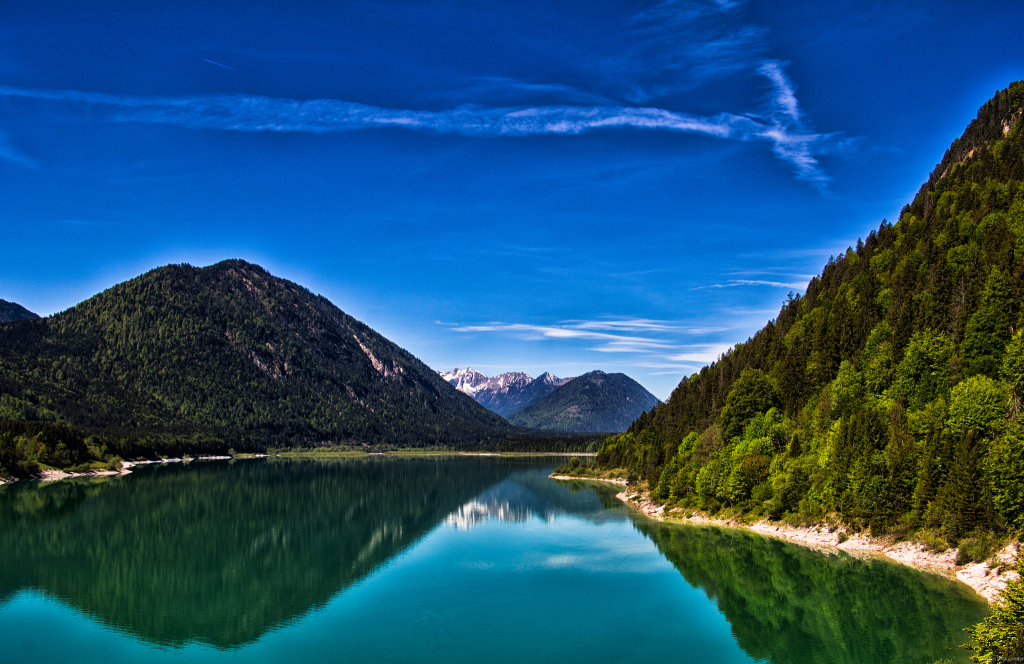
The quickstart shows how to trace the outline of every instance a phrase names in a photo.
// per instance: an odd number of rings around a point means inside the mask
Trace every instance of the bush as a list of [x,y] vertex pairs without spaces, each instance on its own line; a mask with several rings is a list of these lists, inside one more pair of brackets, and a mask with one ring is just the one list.
[[956,565],[964,565],[973,562],[981,562],[989,558],[998,548],[1000,541],[993,533],[981,532],[974,535],[961,541],[959,547],[956,560]]
[[948,549],[950,544],[935,530],[925,529],[918,532],[917,538],[924,546],[928,550],[933,552],[940,553]]
[[[986,619],[969,630],[975,643],[969,647],[977,653],[971,661],[1020,661],[1024,656],[1024,586],[1020,579],[1009,582],[1003,590],[992,608],[992,614]],[[1024,572],[1024,561],[1018,560],[1015,564],[1015,569],[1019,574]]]

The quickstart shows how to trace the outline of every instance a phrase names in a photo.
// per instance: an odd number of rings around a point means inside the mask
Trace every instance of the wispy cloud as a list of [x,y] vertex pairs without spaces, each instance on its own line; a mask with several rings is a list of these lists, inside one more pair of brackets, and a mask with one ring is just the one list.
[[586,321],[566,321],[545,325],[494,322],[475,325],[452,325],[454,331],[464,333],[491,333],[511,335],[525,341],[598,341],[597,345],[584,346],[585,350],[607,354],[632,354],[648,358],[642,361],[643,366],[671,368],[686,368],[678,362],[690,363],[699,366],[715,359],[730,346],[720,343],[683,343],[682,340],[720,332],[727,328],[693,327],[674,322],[624,318]]
[[[631,44],[617,64],[627,85],[626,99],[639,103],[693,89],[709,80],[718,80],[730,74],[754,69],[767,50],[768,28],[744,22],[741,13],[734,10],[741,2],[721,1],[712,3],[701,0],[667,0],[635,14],[629,23]],[[615,69],[615,63],[604,62],[605,67]]]
[[788,268],[778,267],[780,268],[763,268],[747,270],[737,270],[729,271],[727,274],[734,276],[745,276],[764,275],[781,276],[796,279],[806,280],[808,281],[816,276],[815,274],[804,274],[794,273]]
[[100,112],[107,112],[111,121],[165,123],[200,129],[213,129],[249,132],[303,132],[322,133],[370,128],[395,127],[468,135],[519,136],[542,134],[578,134],[598,129],[617,128],[658,129],[705,134],[725,138],[732,136],[742,137],[751,120],[725,113],[710,117],[695,116],[654,108],[595,106],[561,106],[494,108],[466,105],[443,111],[391,109],[331,99],[299,100],[258,96],[222,94],[173,97],[144,97],[66,90],[60,91],[38,90],[0,86],[0,96],[73,103],[89,106]]
[[807,282],[785,282],[766,280],[756,280],[742,279],[740,280],[730,280],[725,283],[695,287],[688,290],[699,290],[729,288],[748,286],[765,286],[779,288],[785,288],[802,290],[807,286]]
[[821,134],[812,132],[806,124],[792,83],[784,69],[784,63],[769,59],[757,70],[773,84],[768,99],[770,123],[763,129],[762,136],[773,143],[773,152],[781,159],[793,165],[798,179],[812,183],[821,193],[827,193],[827,185],[832,179],[823,171],[817,156],[840,150],[851,142],[839,133]]
[[575,324],[542,325],[491,323],[482,325],[461,325],[454,328],[457,332],[496,332],[515,333],[528,340],[559,339],[599,340],[622,344],[628,344],[640,347],[646,346],[653,347],[666,347],[666,342],[656,338],[615,334]]
[[236,71],[235,68],[204,58],[201,59],[206,62],[229,70]]
[[723,354],[733,346],[730,344],[706,344],[690,346],[687,351],[679,354],[667,356],[667,359],[678,362],[692,362],[702,364],[709,363],[715,361]]
[[[299,132],[322,133],[386,127],[474,136],[574,135],[608,129],[655,130],[707,135],[722,139],[771,142],[775,154],[795,167],[798,178],[812,182],[821,189],[828,180],[814,156],[817,150],[836,136],[810,133],[804,126],[793,92],[780,63],[766,63],[761,71],[776,89],[774,110],[769,121],[725,112],[710,116],[691,115],[660,108],[598,105],[584,106],[486,107],[467,104],[443,111],[392,109],[333,99],[299,100],[250,95],[224,94],[178,96],[133,96],[71,90],[45,90],[0,86],[0,97],[66,104],[73,111],[87,106],[94,117],[105,117],[110,121],[172,124],[190,128],[250,132]],[[0,156],[28,165],[29,161],[0,140]]]

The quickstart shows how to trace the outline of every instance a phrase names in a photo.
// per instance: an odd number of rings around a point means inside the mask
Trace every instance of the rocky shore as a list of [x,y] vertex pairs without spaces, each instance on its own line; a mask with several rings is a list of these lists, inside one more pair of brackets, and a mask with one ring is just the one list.
[[[1016,541],[1006,546],[987,562],[956,565],[957,549],[950,549],[940,552],[930,550],[922,543],[905,541],[895,542],[862,534],[848,535],[840,529],[823,526],[796,527],[779,522],[764,520],[751,524],[729,519],[717,518],[698,513],[688,515],[681,510],[669,510],[653,501],[647,492],[628,489],[617,494],[617,498],[630,505],[652,518],[696,525],[708,525],[746,529],[768,537],[773,537],[829,553],[843,551],[853,555],[880,555],[893,561],[960,581],[971,588],[990,603],[994,602],[1008,581],[1017,579],[1019,575],[1011,568],[1021,547]],[[625,487],[626,481],[620,478],[600,478],[551,475],[551,479],[600,481]]]
[[842,551],[855,555],[880,555],[896,562],[958,580],[971,588],[990,603],[994,603],[1007,582],[1019,578],[1012,566],[1021,546],[1015,542],[1006,546],[988,561],[963,565],[956,565],[957,549],[950,549],[940,552],[931,551],[921,543],[904,541],[894,542],[861,534],[848,535],[840,530],[821,526],[796,527],[782,523],[765,520],[751,524],[728,519],[720,519],[700,514],[686,515],[682,510],[666,512],[665,508],[651,500],[648,493],[627,490],[617,494],[617,498],[633,506],[651,518],[701,525],[742,528],[767,536],[784,540],[830,553]]
[[[120,470],[97,470],[85,472],[70,472],[57,469],[50,469],[42,470],[32,476],[24,479],[34,479],[46,482],[52,482],[70,478],[112,476],[129,474],[133,466],[170,463],[185,463],[194,461],[231,460],[232,456],[200,456],[196,457],[172,458],[165,459],[138,461],[122,461]],[[18,481],[18,477],[0,477],[0,485],[7,484]],[[253,455],[257,456],[267,456],[265,455]]]

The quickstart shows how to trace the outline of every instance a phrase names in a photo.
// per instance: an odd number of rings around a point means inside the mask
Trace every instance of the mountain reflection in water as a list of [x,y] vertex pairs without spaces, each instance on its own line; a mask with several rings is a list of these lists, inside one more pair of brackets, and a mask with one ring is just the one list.
[[158,644],[177,645],[194,640],[220,647],[237,647],[324,604],[339,591],[361,579],[441,524],[449,513],[523,466],[514,462],[430,457],[406,459],[239,461],[228,469],[221,463],[170,464],[119,477],[90,480],[68,480],[48,485],[35,482],[16,483],[0,493],[0,602],[24,588],[36,588],[112,626]]
[[[447,524],[462,529],[469,529],[489,519],[495,519],[509,523],[523,523],[534,517],[547,522],[561,515],[570,515],[594,521],[621,520],[628,518],[623,505],[616,500],[611,504],[607,499],[607,492],[597,493],[601,486],[586,486],[581,482],[564,483],[551,481],[545,474],[534,471],[521,471],[512,474],[499,485],[486,491],[460,507],[447,517]],[[617,511],[609,511],[609,506],[618,507]]]
[[[484,614],[492,624],[520,624],[524,636],[493,655],[496,662],[548,653],[550,661],[565,661],[542,637],[523,651],[540,624],[553,632],[575,634],[579,641],[565,641],[582,657],[617,652],[635,636],[650,650],[711,661],[711,652],[687,652],[685,643],[712,642],[705,626],[718,624],[738,660],[801,663],[931,662],[946,657],[965,661],[962,629],[986,616],[987,605],[963,585],[884,561],[825,554],[739,530],[657,523],[627,508],[614,497],[619,488],[590,482],[555,482],[546,476],[558,461],[461,457],[297,459],[160,466],[126,476],[45,484],[24,482],[0,488],[0,614],[22,590],[35,590],[133,638],[175,648],[191,643],[210,644],[227,655],[337,599],[342,606],[359,592],[344,592],[443,526],[408,558],[373,578],[375,583],[393,576],[406,579],[370,625],[347,622],[314,634],[317,639],[348,649],[361,636],[386,635],[397,656],[413,656],[442,634],[457,633],[466,620]],[[492,649],[486,628],[471,629],[480,641],[462,653],[464,662]],[[609,616],[607,607],[618,602],[633,609]],[[472,563],[472,572],[451,576],[461,563]],[[570,557],[575,565],[560,568],[549,563]],[[648,561],[634,571],[629,562],[638,558]],[[439,584],[420,583],[426,577],[444,578]],[[667,618],[652,615],[652,601]],[[461,654],[441,649],[448,660]],[[417,641],[426,625],[431,636]]]

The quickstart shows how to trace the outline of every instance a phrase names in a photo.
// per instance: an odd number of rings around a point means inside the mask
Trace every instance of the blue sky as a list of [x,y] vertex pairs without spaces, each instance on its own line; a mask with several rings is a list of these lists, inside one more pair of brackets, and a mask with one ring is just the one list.
[[206,264],[241,257],[317,291],[441,371],[470,365],[489,375],[511,370],[571,376],[595,369],[626,372],[664,400],[678,381],[758,329],[833,256],[897,213],[993,92],[1024,76],[1024,55],[1014,35],[1024,16],[1020,2],[767,3],[722,1],[632,2],[46,2],[7,0],[0,7],[0,296],[42,314],[56,313],[120,281],[166,263]]

